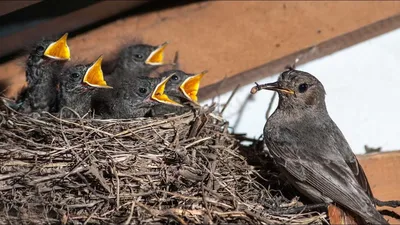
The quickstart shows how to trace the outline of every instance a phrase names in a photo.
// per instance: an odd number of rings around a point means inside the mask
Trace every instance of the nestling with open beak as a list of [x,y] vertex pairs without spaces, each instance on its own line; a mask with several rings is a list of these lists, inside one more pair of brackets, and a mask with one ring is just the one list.
[[105,62],[109,64],[106,66],[105,73],[114,76],[127,76],[132,77],[145,76],[149,76],[150,72],[165,64],[164,63],[164,52],[166,47],[168,43],[166,42],[158,46],[154,46],[143,44],[138,44],[130,46],[121,50],[116,60],[112,62]]
[[[137,77],[134,79],[125,79],[124,82],[119,81],[115,83],[114,89],[109,92],[102,91],[99,95],[97,95],[93,104],[96,114],[99,114],[103,118],[134,118],[148,116],[152,106],[159,104],[167,104],[180,106],[180,104],[174,101],[167,96],[165,92],[166,84],[171,77],[168,77],[164,79],[160,78]],[[111,81],[115,81],[113,78]]]
[[188,74],[180,70],[171,70],[164,72],[159,76],[164,77],[171,77],[166,85],[166,94],[173,100],[183,105],[183,107],[181,107],[170,105],[156,105],[152,107],[152,116],[160,116],[171,113],[180,114],[190,111],[193,107],[198,105],[197,93],[198,93],[200,82],[203,77],[208,71],[204,71],[198,74]]
[[[91,108],[91,98],[96,91],[100,88],[110,88],[104,79],[101,67],[102,57],[101,55],[96,61],[90,64],[84,65],[76,65],[69,68],[62,72],[61,76],[60,87],[59,102],[60,106],[59,107],[62,113],[63,117],[74,117],[78,115],[82,116],[87,113],[88,113]],[[65,109],[62,108],[67,107],[73,110]],[[76,114],[73,112],[74,110]]]
[[70,60],[70,51],[67,42],[67,34],[64,34],[61,38],[55,41],[45,40],[38,42],[30,53],[26,63],[26,76],[27,86],[20,94],[17,99],[16,110],[25,113],[48,111],[54,111],[56,102],[58,77],[66,61]]
[[282,73],[277,82],[253,87],[251,91],[253,94],[262,89],[276,91],[279,95],[279,103],[277,109],[268,119],[264,129],[264,140],[274,161],[293,186],[315,203],[322,203],[335,204],[356,216],[356,220],[361,220],[363,224],[389,224],[376,209],[368,181],[362,168],[342,133],[328,114],[325,103],[325,91],[321,82],[309,73],[291,69]]

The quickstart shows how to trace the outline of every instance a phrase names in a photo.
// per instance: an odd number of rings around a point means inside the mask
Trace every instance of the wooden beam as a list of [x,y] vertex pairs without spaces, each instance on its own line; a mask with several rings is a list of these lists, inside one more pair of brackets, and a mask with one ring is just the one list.
[[21,1],[0,1],[0,16],[7,14],[20,9],[37,3],[41,1],[42,0],[30,0],[28,1],[25,0]]
[[[130,41],[134,37],[138,37],[150,44],[159,44],[165,41],[170,41],[166,54],[166,58],[172,61],[175,51],[180,51],[180,64],[183,70],[194,73],[208,69],[209,73],[202,82],[201,99],[207,98],[234,88],[238,84],[245,85],[261,78],[281,71],[285,65],[293,63],[295,58],[302,54],[300,64],[322,56],[398,27],[398,19],[396,15],[400,13],[400,2],[395,1],[385,2],[372,1],[368,2],[350,1],[319,1],[303,2],[289,1],[285,2],[275,1],[235,1],[231,2],[217,1],[207,1],[128,17],[105,25],[69,40],[73,59],[86,59],[90,61],[102,54],[107,58],[115,55],[121,45]],[[12,76],[13,87],[9,95],[14,95],[24,82],[24,72],[15,62],[21,62],[22,58],[17,59],[0,65],[0,79]],[[368,26],[378,21],[383,21],[381,25]],[[350,33],[364,27],[360,34]],[[222,85],[217,84],[226,77],[226,82]]]
[[400,14],[396,15],[362,27],[358,29],[317,44],[298,51],[278,59],[266,63],[260,66],[234,75],[215,83],[202,88],[199,92],[198,96],[200,100],[205,100],[211,98],[216,95],[225,93],[231,90],[239,84],[248,84],[269,76],[282,72],[286,66],[291,65],[297,60],[299,60],[295,65],[300,65],[321,57],[328,55],[340,50],[390,31],[400,27]]
[[78,29],[92,23],[115,15],[133,7],[146,3],[142,1],[103,1],[72,12],[41,23],[36,26],[2,37],[0,37],[0,43],[8,43],[1,46],[0,55],[1,56],[8,54],[24,46],[28,45],[44,36],[49,36]]
[[[366,174],[370,184],[374,196],[380,200],[400,200],[400,171],[398,167],[400,160],[400,151],[394,151],[392,152],[388,152],[360,155],[357,156]],[[395,209],[387,207],[379,207],[380,210],[385,209],[392,210],[400,215],[400,208]],[[390,224],[399,224],[400,220],[398,220],[385,216],[386,219],[389,219]]]

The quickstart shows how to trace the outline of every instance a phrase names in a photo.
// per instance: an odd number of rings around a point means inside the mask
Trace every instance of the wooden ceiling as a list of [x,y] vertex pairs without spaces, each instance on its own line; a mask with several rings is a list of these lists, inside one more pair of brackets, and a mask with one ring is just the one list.
[[[166,9],[132,14],[104,24],[72,38],[68,41],[71,48],[73,60],[93,60],[101,54],[110,57],[115,54],[120,46],[137,38],[151,44],[159,44],[165,41],[170,41],[166,54],[167,60],[172,61],[175,51],[179,51],[181,67],[188,72],[198,72],[208,68],[209,72],[202,83],[201,98],[205,99],[230,90],[239,84],[244,85],[265,77],[282,71],[285,65],[292,64],[298,57],[301,64],[400,27],[400,2],[357,1],[321,2],[314,1],[300,2],[290,1],[286,2],[240,1],[235,2],[214,1],[189,4]],[[75,30],[138,6],[136,1],[105,1],[56,17],[45,22],[10,35],[0,37],[0,57],[13,52],[44,35],[75,31]],[[374,155],[360,156],[360,161],[368,176],[374,193],[383,200],[399,198],[399,174],[396,170],[400,156],[399,152]],[[8,91],[8,96],[14,96],[25,82],[23,65],[24,56],[0,63],[0,80],[8,79],[11,85]],[[0,2],[0,16],[15,12],[41,1]]]
[[[198,72],[208,68],[209,73],[202,82],[201,99],[205,99],[230,90],[239,84],[244,85],[281,71],[285,65],[294,63],[295,58],[300,58],[300,64],[325,55],[396,28],[400,27],[400,2],[361,2],[357,1],[321,2],[313,1],[309,2],[249,1],[226,2],[222,0],[196,3],[139,14],[135,14],[113,21],[69,39],[73,60],[92,60],[102,54],[109,58],[116,53],[119,47],[135,38],[139,38],[145,42],[152,44],[159,44],[165,41],[170,41],[166,54],[167,60],[172,61],[175,51],[179,51],[182,69],[188,72]],[[19,57],[0,65],[0,79],[10,78],[11,87],[8,94],[13,96],[24,83],[23,58]],[[79,21],[90,23],[84,17],[85,13],[75,14],[73,25],[58,28],[57,33],[67,32],[79,26]],[[67,19],[63,18],[55,18],[56,22],[49,21],[50,25],[42,27],[48,30]],[[102,12],[83,8],[94,15]],[[37,36],[37,28],[30,28],[29,31]],[[119,4],[127,4],[122,1],[113,2],[114,8]],[[29,38],[28,34],[17,38]]]

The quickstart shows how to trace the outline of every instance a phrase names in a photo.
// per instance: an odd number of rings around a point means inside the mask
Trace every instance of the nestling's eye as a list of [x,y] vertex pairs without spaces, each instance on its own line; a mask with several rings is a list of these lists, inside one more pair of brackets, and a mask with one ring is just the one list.
[[303,83],[299,85],[298,89],[300,93],[303,93],[307,91],[309,86],[308,85],[307,83]]
[[174,75],[170,78],[175,81],[179,79],[180,78],[176,75]]
[[143,59],[143,55],[139,54],[135,54],[134,57],[138,59]]
[[45,51],[45,48],[43,46],[40,46],[36,47],[36,49],[37,52],[41,52]]
[[144,88],[139,88],[139,92],[143,94],[147,93],[147,90]]
[[77,73],[73,73],[72,72],[71,77],[75,79],[78,78],[79,78],[79,74]]

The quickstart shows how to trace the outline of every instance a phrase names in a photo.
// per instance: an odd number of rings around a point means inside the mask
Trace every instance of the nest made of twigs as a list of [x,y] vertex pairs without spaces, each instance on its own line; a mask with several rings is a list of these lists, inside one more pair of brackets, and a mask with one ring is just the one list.
[[290,213],[290,209],[298,206],[299,202],[287,200],[277,192],[271,192],[266,186],[259,183],[260,176],[254,168],[248,164],[245,157],[240,154],[238,141],[228,131],[228,123],[205,108],[199,112],[161,118],[146,118],[130,120],[64,119],[49,114],[38,118],[33,118],[27,115],[0,111],[0,224],[198,224],[262,224],[289,223],[296,224],[319,223],[324,220],[326,214],[312,213]]

